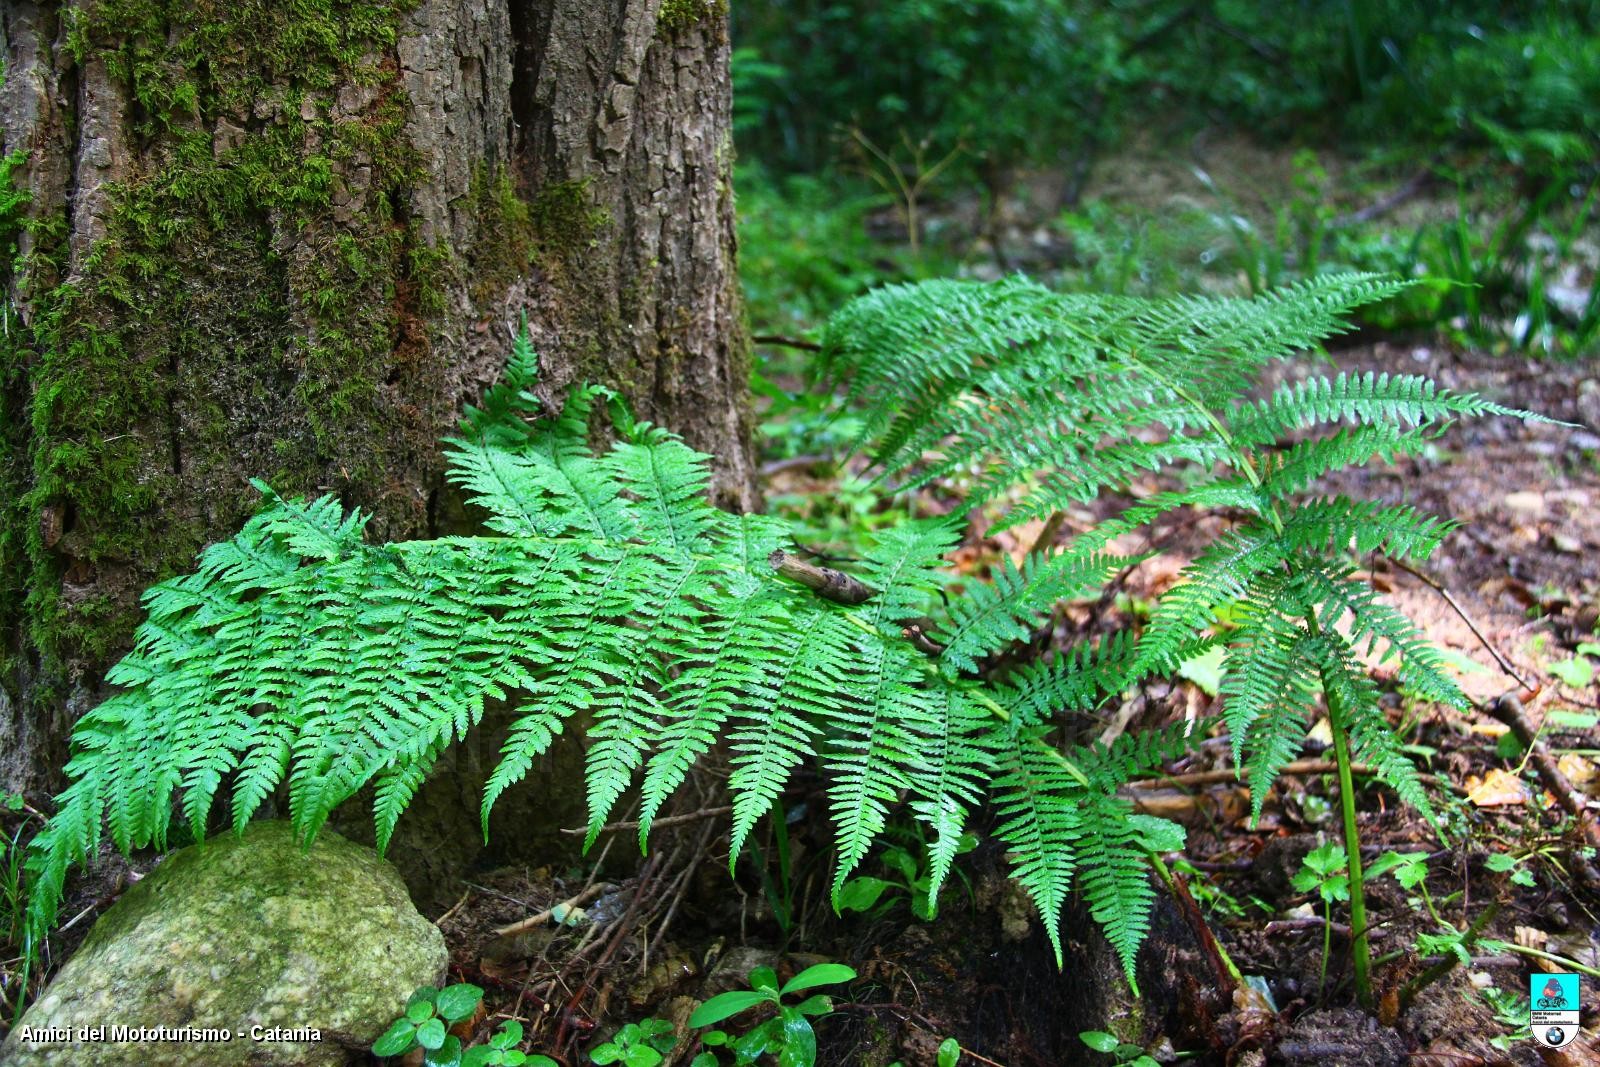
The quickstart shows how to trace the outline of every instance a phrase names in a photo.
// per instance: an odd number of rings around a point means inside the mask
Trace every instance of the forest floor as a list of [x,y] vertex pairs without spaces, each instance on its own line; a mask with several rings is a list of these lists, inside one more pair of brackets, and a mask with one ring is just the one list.
[[[1547,953],[1600,970],[1600,886],[1585,883],[1584,831],[1560,800],[1600,813],[1600,634],[1600,366],[1499,354],[1433,339],[1354,335],[1331,355],[1339,371],[1423,375],[1575,426],[1484,419],[1452,426],[1425,456],[1342,474],[1323,488],[1385,503],[1406,502],[1462,521],[1421,573],[1367,560],[1369,580],[1448,652],[1475,710],[1464,714],[1412,701],[1386,664],[1374,664],[1390,716],[1426,773],[1445,814],[1443,837],[1381,787],[1364,784],[1357,794],[1368,864],[1391,851],[1411,859],[1367,888],[1379,1003],[1371,1013],[1354,1006],[1346,905],[1325,914],[1316,896],[1292,885],[1309,852],[1338,837],[1338,789],[1319,724],[1254,826],[1222,738],[1128,791],[1142,808],[1185,824],[1187,852],[1170,858],[1184,892],[1162,902],[1140,966],[1141,1007],[1089,917],[1069,908],[1066,968],[1059,970],[1029,904],[1005,877],[1003,857],[981,823],[930,924],[913,916],[922,841],[908,820],[862,871],[893,884],[867,912],[835,915],[827,897],[831,856],[822,780],[802,775],[785,798],[785,849],[766,825],[731,877],[718,768],[703,768],[656,825],[649,858],[639,859],[629,824],[618,824],[583,865],[474,871],[459,887],[455,905],[435,918],[451,949],[450,981],[472,981],[488,991],[482,1012],[462,1033],[480,1041],[507,1017],[527,1027],[529,1048],[575,1067],[622,1024],[652,1017],[670,1020],[681,1035],[698,1000],[742,985],[753,966],[772,965],[784,976],[825,958],[850,964],[861,977],[834,993],[834,1011],[816,1022],[824,1067],[926,1067],[946,1037],[962,1045],[962,1063],[1017,1067],[1112,1062],[1080,1041],[1079,1033],[1104,1029],[1135,1040],[1160,1062],[1448,1067],[1494,1064],[1600,1065],[1593,1042],[1552,1053],[1528,1036],[1525,992]],[[768,432],[767,499],[812,547],[847,557],[860,532],[950,505],[937,489],[907,501],[863,484],[860,461],[833,462],[840,435],[818,419],[821,402],[792,401]],[[1090,192],[1170,216],[1178,199],[1209,213],[1247,199],[1265,205],[1294,175],[1285,155],[1199,141],[1183,156],[1154,150],[1101,169]],[[1228,517],[1177,513],[1125,550],[1156,553],[1102,598],[1063,605],[1037,639],[1060,647],[1137,624]],[[1212,715],[1216,680],[1199,664],[1187,677],[1154,680],[1108,704],[1081,732],[1083,741]],[[154,861],[110,859],[76,885],[63,913],[82,919],[56,939],[58,964],[127,880]],[[961,571],[979,577],[1006,552],[1018,559],[1040,532],[1037,524],[992,537],[974,528],[955,558]],[[988,272],[1060,257],[1059,233],[1019,225]],[[1405,986],[1451,952],[1447,941],[1491,912],[1466,961],[1400,1005]],[[1128,505],[1130,496],[1108,496],[1066,517],[1063,541]],[[1507,719],[1535,730],[1566,795],[1512,737]],[[770,351],[761,371],[782,390],[799,391],[789,361]],[[1213,936],[1248,982],[1240,989],[1206,943]],[[686,1064],[699,1049],[687,1035],[668,1053],[667,1064]],[[1273,368],[1281,378],[1326,370],[1307,360]],[[1140,498],[1172,487],[1152,478],[1130,487]],[[950,225],[975,233],[981,222],[971,210]],[[1422,217],[1431,207],[1420,198],[1394,209]],[[1356,211],[1368,196],[1352,192],[1337,208]],[[1585,1026],[1597,1026],[1592,978]]]
[[[570,1064],[621,1022],[655,1016],[683,1024],[696,999],[737,987],[757,964],[795,970],[824,958],[847,962],[861,974],[819,1024],[819,1064],[933,1065],[940,1040],[954,1036],[974,1063],[1028,1067],[1099,1060],[1077,1038],[1086,1029],[1139,1033],[1157,1059],[1215,1063],[1479,1065],[1600,1063],[1594,1046],[1542,1051],[1527,1035],[1524,992],[1531,972],[1564,968],[1530,953],[1546,952],[1600,969],[1600,888],[1582,883],[1582,833],[1488,707],[1499,701],[1520,710],[1583,805],[1599,810],[1596,663],[1600,584],[1600,386],[1592,366],[1489,356],[1440,345],[1377,340],[1334,352],[1339,370],[1427,374],[1444,384],[1580,425],[1575,428],[1491,418],[1452,426],[1428,456],[1353,472],[1326,486],[1361,498],[1414,504],[1461,520],[1423,576],[1373,560],[1369,578],[1447,651],[1478,710],[1467,715],[1411,701],[1380,664],[1389,710],[1445,807],[1446,839],[1376,786],[1358,795],[1368,863],[1391,850],[1426,864],[1422,881],[1377,876],[1368,887],[1379,1002],[1374,1015],[1353,1006],[1345,905],[1335,905],[1330,928],[1315,896],[1292,886],[1307,853],[1337,835],[1337,785],[1314,727],[1301,760],[1250,826],[1248,790],[1233,780],[1224,742],[1131,789],[1141,807],[1187,824],[1190,846],[1175,866],[1204,921],[1254,989],[1231,997],[1218,983],[1185,906],[1165,908],[1145,952],[1161,1002],[1137,1009],[1117,978],[1090,922],[1076,921],[1065,972],[1058,972],[1029,908],[1006,883],[996,849],[986,842],[960,860],[936,923],[919,922],[909,908],[918,869],[892,856],[866,873],[908,883],[866,914],[835,916],[827,902],[827,832],[802,816],[825,807],[819,780],[784,798],[790,818],[787,876],[744,859],[731,880],[714,773],[653,848],[651,861],[573,871],[506,869],[478,878],[440,923],[452,948],[452,977],[486,986],[490,1018],[516,1016],[529,1025],[533,1048],[560,1051]],[[1123,578],[1114,596],[1063,606],[1042,638],[1064,644],[1132,625],[1226,518],[1177,514],[1137,548],[1158,553]],[[1086,738],[1211,714],[1211,680],[1199,678],[1157,680],[1109,706]],[[823,530],[816,508],[849,507],[853,492],[827,464],[773,462],[769,492]],[[1467,963],[1427,986],[1402,1011],[1401,988],[1448,951],[1441,936],[1466,927],[1494,908]],[[961,568],[978,575],[1002,553],[1023,553],[1038,531],[1024,528],[991,538],[976,530],[956,556]],[[494,930],[581,895],[579,920],[500,936]],[[1130,501],[1108,497],[1071,516],[1062,537],[1090,527]],[[1519,861],[1511,870],[1491,871],[1484,860],[1496,851]],[[693,1042],[680,1042],[668,1062],[688,1062]],[[1152,481],[1131,487],[1135,497],[1170,488]],[[1284,377],[1326,368],[1290,363]],[[913,855],[919,840],[908,825],[902,840]],[[933,496],[909,506],[940,509]]]

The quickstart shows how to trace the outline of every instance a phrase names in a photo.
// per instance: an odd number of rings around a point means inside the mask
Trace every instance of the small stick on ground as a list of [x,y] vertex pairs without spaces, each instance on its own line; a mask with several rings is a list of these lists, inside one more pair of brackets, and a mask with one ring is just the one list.
[[615,887],[608,883],[590,884],[586,889],[569,899],[521,920],[495,929],[496,934],[503,937],[518,934],[550,921],[558,909],[570,910],[581,906]]
[[[692,812],[654,819],[651,824],[652,829],[661,829],[731,814],[733,810],[732,806],[705,807]],[[640,826],[639,821],[624,821],[604,825],[599,832],[610,833],[626,830],[637,830]],[[588,832],[585,828],[562,828],[561,833],[580,837]]]
[[[1507,693],[1481,706],[1484,712],[1507,727],[1528,752],[1529,760],[1558,805],[1576,820],[1581,830],[1592,843],[1600,847],[1600,827],[1587,810],[1585,797],[1575,790],[1523,712],[1521,704],[1515,693]],[[1576,856],[1575,868],[1581,880],[1591,887],[1600,885],[1600,875],[1591,864]]]
[[818,343],[783,335],[771,334],[753,335],[751,340],[754,344],[763,345],[770,345],[814,352],[821,351],[823,346]]
[[[1217,769],[1173,775],[1154,775],[1129,783],[1129,787],[1193,786],[1235,782],[1238,778],[1237,770]],[[1297,760],[1285,765],[1278,773],[1287,776],[1308,776],[1337,773],[1337,766],[1333,761],[1319,760]],[[1376,769],[1366,764],[1355,764],[1350,768],[1353,774],[1367,776],[1377,774]],[[1453,783],[1432,775],[1419,777],[1431,784],[1459,790]]]
[[469,898],[473,889],[469,886],[463,893],[456,903],[446,912],[433,922],[435,926],[441,926],[462,908]]
[[862,604],[877,595],[877,591],[852,576],[839,571],[809,563],[779,549],[769,555],[769,565],[781,575],[807,587],[824,599],[850,606]]
[[1539,687],[1530,683],[1518,673],[1511,663],[1483,633],[1468,612],[1464,609],[1447,588],[1425,573],[1394,557],[1385,557],[1389,563],[1422,581],[1440,595],[1462,620],[1477,639],[1496,661],[1503,672],[1517,682],[1525,693],[1534,694],[1539,691]]
[[692,854],[668,892],[670,903],[656,932],[648,944],[644,958],[646,964],[641,966],[641,974],[646,970],[649,957],[659,949],[665,936],[673,921],[684,896],[687,883],[705,856],[714,825],[708,822],[704,825]]

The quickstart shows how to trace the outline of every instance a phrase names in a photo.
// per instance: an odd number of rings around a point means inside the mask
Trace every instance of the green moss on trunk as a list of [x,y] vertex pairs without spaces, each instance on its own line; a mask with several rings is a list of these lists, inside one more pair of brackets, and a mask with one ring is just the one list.
[[664,0],[658,15],[658,27],[664,35],[671,36],[704,20],[714,19],[720,21],[727,10],[727,0]]
[[[412,375],[421,376],[430,352],[425,331],[407,328],[439,304],[434,280],[443,262],[405,217],[406,194],[423,165],[405,137],[406,104],[391,55],[406,4],[328,0],[177,3],[173,0],[101,0],[84,10],[70,9],[66,40],[76,63],[102,63],[131,99],[128,136],[138,150],[110,194],[104,234],[64,285],[66,215],[32,220],[39,247],[26,265],[33,322],[0,366],[11,398],[20,375],[28,379],[26,493],[6,519],[0,550],[0,580],[25,590],[30,642],[49,668],[71,660],[101,665],[131,634],[137,589],[186,567],[211,530],[233,527],[254,505],[254,494],[226,461],[234,456],[289,492],[334,487],[404,527],[420,517],[384,500],[385,462],[397,452],[431,456],[434,429],[417,411],[379,396],[386,383],[402,396]],[[0,477],[19,481],[16,439],[0,443]],[[273,441],[265,448],[252,435],[270,426]]]

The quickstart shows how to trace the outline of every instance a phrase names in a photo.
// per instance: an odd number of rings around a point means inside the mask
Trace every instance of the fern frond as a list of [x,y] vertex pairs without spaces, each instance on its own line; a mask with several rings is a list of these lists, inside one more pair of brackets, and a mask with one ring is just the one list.
[[1315,710],[1315,664],[1307,658],[1309,631],[1294,619],[1308,608],[1291,596],[1289,575],[1277,574],[1254,584],[1234,617],[1238,627],[1227,645],[1221,689],[1235,764],[1248,772],[1252,803],[1252,823],[1259,819],[1267,794],[1282,768],[1299,756]]
[[981,802],[985,786],[994,776],[994,755],[987,742],[992,719],[972,699],[967,691],[948,685],[936,693],[931,705],[931,714],[916,725],[912,811],[935,835],[928,848],[929,862],[928,898],[930,907],[936,906],[938,895],[960,847],[967,812]]
[[1042,742],[1044,728],[1029,728],[998,738],[1001,758],[994,799],[1000,821],[995,835],[1008,846],[1012,875],[1036,906],[1060,967],[1062,960],[1060,917],[1077,863],[1077,845],[1083,834],[1084,813],[1079,803],[1080,787],[1050,755],[1050,751]]
[[1082,863],[1079,880],[1088,909],[1117,954],[1135,996],[1139,990],[1134,976],[1136,953],[1149,931],[1155,896],[1147,853],[1140,843],[1141,825],[1134,819],[1131,803],[1123,798],[1103,793],[1090,793],[1082,808],[1078,850],[1093,861]]
[[1367,653],[1373,653],[1378,642],[1385,644],[1379,662],[1398,656],[1400,680],[1407,688],[1421,697],[1465,711],[1471,704],[1458,687],[1438,651],[1402,613],[1380,599],[1378,594],[1369,584],[1356,578],[1354,568],[1347,565],[1302,558],[1295,563],[1295,579],[1306,601],[1320,606],[1319,620],[1324,629],[1332,629],[1349,617],[1348,640],[1358,648],[1365,640]]
[[1111,573],[1138,561],[1131,558],[1098,554],[1082,555],[1030,553],[1019,570],[1003,555],[990,584],[971,585],[949,611],[949,617],[933,636],[944,646],[940,662],[952,677],[959,671],[976,672],[981,659],[1031,635],[1044,617],[1057,604],[1103,585]]
[[1278,535],[1261,523],[1252,523],[1216,539],[1182,572],[1181,581],[1162,596],[1140,641],[1139,657],[1133,669],[1136,676],[1152,670],[1172,670],[1193,652],[1196,634],[1210,625],[1218,608],[1241,598],[1258,575],[1282,565],[1291,552],[1281,542]]
[[1068,752],[1068,759],[1086,773],[1091,786],[1109,795],[1128,782],[1155,772],[1167,763],[1189,754],[1206,735],[1209,724],[1203,721],[1180,721],[1161,728],[1119,735],[1109,746],[1096,741],[1087,747],[1075,747]]
[[[931,833],[930,900],[948,876],[969,812],[991,799],[1016,878],[1037,906],[1060,962],[1060,912],[1075,879],[1130,975],[1153,901],[1145,850],[1173,841],[1116,796],[1130,778],[1154,771],[1193,742],[1183,726],[1062,752],[1047,737],[1051,724],[1201,650],[1226,645],[1223,711],[1257,805],[1303,738],[1319,684],[1356,749],[1406,801],[1427,811],[1427,799],[1383,716],[1357,651],[1399,657],[1402,680],[1417,693],[1450,704],[1461,695],[1417,630],[1353,576],[1348,551],[1426,557],[1452,527],[1407,507],[1297,497],[1328,471],[1417,451],[1446,420],[1462,414],[1526,414],[1413,378],[1347,376],[1282,388],[1264,402],[1245,399],[1262,367],[1338,332],[1348,309],[1396,291],[1380,278],[1326,275],[1247,302],[1202,297],[1150,300],[1057,294],[1023,279],[888,286],[849,304],[827,326],[825,359],[865,411],[861,438],[882,477],[913,485],[958,472],[972,488],[965,506],[1006,501],[999,525],[1054,512],[1157,473],[1188,486],[1142,499],[1060,551],[998,566],[991,583],[970,580],[946,610],[944,558],[966,529],[966,513],[905,521],[878,534],[855,573],[872,595],[846,608],[776,576],[767,557],[788,542],[775,519],[723,514],[707,501],[708,458],[630,414],[611,390],[579,386],[553,411],[534,394],[538,358],[520,337],[505,375],[447,442],[451,473],[494,535],[368,545],[362,516],[329,497],[304,503],[272,494],[235,537],[204,550],[194,572],[151,588],[133,650],[106,676],[117,692],[79,721],[58,810],[29,851],[28,946],[36,952],[55,917],[69,866],[89,859],[107,834],[121,850],[162,844],[176,815],[204,834],[217,796],[229,787],[236,830],[283,784],[296,832],[309,840],[338,804],[371,785],[380,848],[444,751],[479,724],[490,700],[515,708],[509,735],[483,793],[482,820],[573,720],[588,721],[589,844],[621,796],[641,777],[641,839],[699,760],[727,744],[734,858],[802,763],[818,758],[837,844],[834,899],[902,802]],[[1244,518],[1191,562],[1140,635],[1114,634],[989,679],[984,663],[1130,560],[1105,553],[1113,539],[1183,508],[1230,509]],[[589,443],[604,406],[618,442],[599,456]],[[1353,423],[1314,440],[1281,441],[1305,425]]]
[[1419,559],[1426,559],[1458,524],[1429,515],[1409,505],[1383,506],[1375,502],[1357,502],[1341,496],[1300,502],[1283,521],[1283,529],[1277,540],[1278,549],[1286,557],[1291,553],[1309,550],[1338,553],[1353,548],[1358,555],[1381,551],[1390,555]]
[[1465,415],[1498,415],[1538,422],[1552,421],[1533,413],[1499,405],[1474,394],[1443,389],[1427,377],[1368,372],[1361,374],[1342,373],[1333,379],[1315,378],[1279,388],[1267,401],[1237,403],[1226,419],[1237,441],[1249,445],[1268,443],[1292,431],[1318,424],[1344,421],[1364,425],[1391,423],[1427,426]]
[[606,456],[606,468],[639,503],[640,537],[675,553],[693,553],[705,550],[707,539],[719,520],[719,513],[706,502],[705,495],[710,479],[708,458],[657,428],[640,423],[633,440],[620,443]]
[[826,754],[833,773],[828,792],[838,854],[831,892],[836,909],[845,882],[886,826],[888,811],[899,791],[912,787],[914,736],[909,724],[933,717],[927,706],[929,696],[917,687],[923,673],[913,651],[869,634],[857,642],[861,657],[860,676],[851,679],[853,702],[830,709],[830,742]]
[[1282,500],[1302,491],[1327,473],[1348,467],[1366,465],[1376,458],[1391,464],[1400,455],[1421,453],[1436,434],[1422,430],[1405,431],[1389,423],[1343,429],[1331,436],[1299,442],[1281,452],[1267,453],[1259,468],[1262,491],[1275,500]]
[[854,696],[849,677],[855,654],[852,632],[840,613],[820,606],[803,614],[792,629],[778,635],[777,657],[778,671],[757,702],[743,705],[732,713],[736,726],[729,734],[732,768],[729,785],[734,807],[729,851],[730,871],[736,863],[745,839],[761,817],[767,814],[795,767],[815,751],[826,717]]
[[1354,756],[1373,767],[1380,779],[1393,788],[1403,802],[1417,809],[1431,823],[1436,825],[1438,820],[1414,766],[1399,744],[1379,705],[1377,688],[1361,667],[1352,650],[1338,635],[1326,633],[1307,645],[1307,654],[1317,666],[1329,704],[1329,714],[1337,717],[1350,738]]
[[[783,592],[777,587],[749,577],[724,591],[728,599],[719,618],[708,621],[701,644],[705,651],[676,666],[678,673],[666,685],[663,696],[664,724],[644,777],[639,821],[641,849],[645,846],[651,822],[668,797],[680,786],[692,764],[713,745],[724,722],[748,696],[759,702],[769,698],[769,657],[790,622],[781,607]],[[769,553],[776,539],[767,539],[764,546]],[[759,537],[752,523],[745,528]]]
[[990,684],[989,696],[1005,710],[1008,720],[1023,728],[1046,724],[1058,713],[1090,711],[1103,693],[1114,693],[1122,689],[1136,657],[1137,648],[1130,632],[1124,631],[1109,636],[1097,644],[1085,642],[1057,652],[1051,659],[1024,664],[999,683]]

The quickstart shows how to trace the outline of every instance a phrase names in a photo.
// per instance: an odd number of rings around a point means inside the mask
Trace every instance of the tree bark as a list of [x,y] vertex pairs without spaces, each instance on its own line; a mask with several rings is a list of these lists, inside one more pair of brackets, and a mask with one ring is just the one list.
[[677,430],[716,459],[722,501],[743,508],[755,503],[745,391],[747,348],[734,267],[728,44],[723,0],[330,0],[289,6],[268,0],[11,0],[0,15],[6,79],[0,90],[0,136],[26,203],[1,216],[0,260],[7,304],[0,343],[0,789],[36,791],[59,785],[69,723],[102,697],[102,672],[129,644],[144,587],[189,567],[202,544],[231,534],[260,500],[247,481],[260,476],[284,493],[332,493],[372,514],[372,536],[396,540],[459,529],[465,518],[444,485],[438,440],[504,365],[512,332],[525,317],[552,397],[581,379],[620,387],[643,417]]

